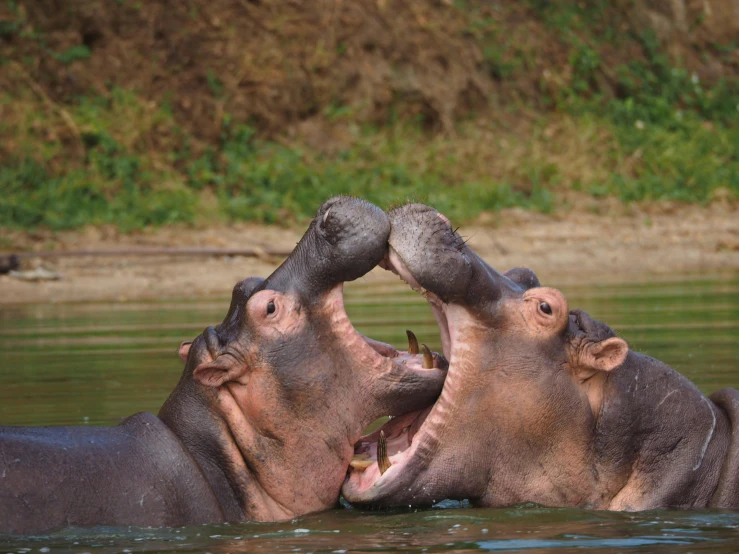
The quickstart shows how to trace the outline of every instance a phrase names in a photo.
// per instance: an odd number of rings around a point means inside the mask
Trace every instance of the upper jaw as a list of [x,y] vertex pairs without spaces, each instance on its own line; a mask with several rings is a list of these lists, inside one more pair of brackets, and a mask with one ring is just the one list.
[[469,288],[474,269],[475,259],[462,237],[451,226],[447,218],[431,207],[420,204],[407,204],[388,213],[391,225],[387,263],[412,287],[428,299],[434,299],[426,295],[431,290],[440,301],[446,303],[460,300]]

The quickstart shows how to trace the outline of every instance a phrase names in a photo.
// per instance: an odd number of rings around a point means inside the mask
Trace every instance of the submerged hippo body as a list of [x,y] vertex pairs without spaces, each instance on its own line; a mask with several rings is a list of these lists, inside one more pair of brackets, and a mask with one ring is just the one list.
[[205,480],[202,472],[178,438],[155,416],[144,412],[130,417],[116,427],[47,427],[29,428],[0,427],[0,532],[19,533],[32,533],[60,527],[100,523],[116,523],[141,526],[156,525],[180,525],[188,523],[224,521],[223,513],[217,499]]
[[36,428],[0,427],[0,532],[25,534],[72,526],[103,525],[173,526],[198,523],[250,520],[281,520],[335,506],[355,445],[365,426],[382,415],[398,415],[430,405],[441,391],[446,371],[437,367],[423,369],[421,362],[356,333],[343,307],[342,283],[364,275],[385,257],[390,226],[385,213],[368,203],[341,197],[326,202],[290,257],[268,279],[247,278],[235,287],[230,308],[223,322],[179,348],[186,364],[180,381],[156,417],[150,414],[135,414],[116,427],[64,427]]
[[374,466],[350,473],[341,492],[349,502],[359,505],[390,506],[427,505],[446,498],[469,499],[480,506],[500,506],[531,502],[543,505],[618,510],[643,510],[655,508],[739,507],[739,391],[724,388],[707,399],[690,381],[656,359],[634,352],[607,326],[590,318],[584,311],[569,311],[565,297],[555,289],[541,287],[532,271],[521,269],[500,275],[473,252],[434,209],[412,204],[391,212],[390,252],[385,264],[427,297],[438,321],[449,368],[443,391],[433,408],[394,419],[381,430],[360,440],[356,451],[380,458]]

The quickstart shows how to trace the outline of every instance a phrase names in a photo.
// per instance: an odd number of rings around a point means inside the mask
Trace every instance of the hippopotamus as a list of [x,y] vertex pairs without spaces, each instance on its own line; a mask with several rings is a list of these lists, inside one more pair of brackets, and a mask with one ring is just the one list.
[[635,352],[609,327],[580,310],[570,310],[562,292],[541,286],[534,272],[522,267],[503,275],[482,260],[450,226],[448,220],[431,207],[412,203],[390,213],[392,227],[388,257],[381,265],[393,271],[427,298],[439,324],[444,354],[450,363],[442,394],[432,407],[396,418],[358,442],[356,452],[375,462],[363,470],[351,469],[341,493],[353,505],[373,507],[430,505],[443,499],[467,499],[475,505],[495,507],[527,503],[549,506],[631,511],[665,508],[739,508],[739,391],[724,388],[707,398],[687,379],[657,359]]
[[422,358],[361,336],[348,320],[343,301],[343,283],[363,276],[385,257],[390,226],[386,213],[365,201],[339,196],[324,203],[291,255],[267,279],[250,277],[235,285],[228,313],[219,325],[207,328],[193,342],[181,345],[180,354],[187,359],[181,379],[156,416],[146,413],[135,414],[114,427],[0,427],[0,532],[26,534],[73,526],[107,525],[166,526],[219,522],[284,520],[335,506],[358,439],[368,424],[384,415],[396,416],[431,405],[440,393],[446,373],[443,359],[437,354],[429,365]]

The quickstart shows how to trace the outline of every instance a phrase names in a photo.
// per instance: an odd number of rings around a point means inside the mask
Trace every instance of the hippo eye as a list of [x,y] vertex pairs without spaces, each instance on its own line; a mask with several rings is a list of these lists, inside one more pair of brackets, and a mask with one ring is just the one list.
[[549,304],[545,302],[541,302],[539,306],[540,310],[544,313],[548,315],[552,315],[552,311],[550,306]]
[[274,301],[269,301],[268,305],[267,306],[267,312],[268,314],[272,314],[275,312],[276,308]]

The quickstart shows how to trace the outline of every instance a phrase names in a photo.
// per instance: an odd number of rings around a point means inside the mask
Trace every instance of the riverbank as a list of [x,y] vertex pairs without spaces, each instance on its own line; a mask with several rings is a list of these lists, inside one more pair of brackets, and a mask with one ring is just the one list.
[[737,100],[739,96],[739,57],[736,9],[721,0],[659,3],[557,1],[372,2],[340,3],[318,11],[309,2],[235,3],[230,0],[192,1],[162,8],[160,3],[89,1],[60,11],[42,2],[0,2],[0,224],[13,229],[77,230],[89,225],[113,225],[125,232],[175,224],[198,227],[239,223],[303,225],[322,201],[336,194],[354,194],[385,208],[409,197],[429,202],[459,224],[472,222],[485,213],[516,207],[548,214],[569,213],[566,196],[579,192],[594,201],[711,203],[721,198],[739,199]]
[[[697,277],[739,272],[739,208],[733,202],[719,203],[704,207],[665,203],[645,208],[624,208],[614,204],[612,212],[602,203],[596,211],[574,206],[572,212],[549,215],[514,209],[486,215],[459,229],[472,248],[499,270],[523,265],[533,268],[544,283],[609,283],[637,281],[669,281],[680,275],[691,274]],[[25,282],[7,275],[0,276],[0,304],[194,298],[214,296],[227,297],[236,281],[252,275],[267,276],[282,260],[266,254],[254,257],[223,256],[217,257],[92,257],[24,260],[24,270],[42,267],[61,275],[58,281]],[[258,248],[267,251],[293,249],[305,228],[287,228],[239,223],[202,229],[169,227],[124,234],[111,227],[62,232],[4,232],[6,242],[23,251],[146,248],[159,247]],[[394,281],[395,276],[376,269],[364,279]]]

